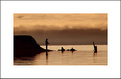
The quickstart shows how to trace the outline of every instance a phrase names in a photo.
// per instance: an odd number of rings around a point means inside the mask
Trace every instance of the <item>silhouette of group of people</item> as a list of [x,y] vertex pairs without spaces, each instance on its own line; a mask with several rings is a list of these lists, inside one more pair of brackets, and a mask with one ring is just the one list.
[[[73,48],[69,49],[66,50],[66,51],[77,51]],[[65,50],[63,47],[60,47],[62,48],[58,51],[65,51]]]
[[[46,49],[46,56],[48,56],[48,45],[49,43],[47,37],[45,41]],[[94,53],[97,53],[97,47],[93,41]],[[66,50],[68,51],[75,51],[75,49],[73,48],[69,49]],[[62,46],[61,49],[62,52],[65,51],[65,50]]]
[[[46,49],[46,62],[48,65],[48,45],[49,43],[47,37],[45,41]],[[95,56],[97,53],[97,47],[93,41],[94,53]],[[75,48],[70,48],[72,49],[67,49],[67,51],[72,51],[72,53],[77,50],[73,49]],[[62,46],[60,51],[63,53],[65,51],[64,46],[63,48]]]

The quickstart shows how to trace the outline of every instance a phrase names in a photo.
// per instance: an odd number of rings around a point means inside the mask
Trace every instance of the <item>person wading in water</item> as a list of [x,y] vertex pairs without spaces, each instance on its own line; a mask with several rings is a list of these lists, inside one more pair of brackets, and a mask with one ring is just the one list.
[[93,41],[94,51],[94,53],[97,53],[97,47]]
[[47,37],[45,42],[46,46],[46,57],[48,54],[48,43],[49,45]]

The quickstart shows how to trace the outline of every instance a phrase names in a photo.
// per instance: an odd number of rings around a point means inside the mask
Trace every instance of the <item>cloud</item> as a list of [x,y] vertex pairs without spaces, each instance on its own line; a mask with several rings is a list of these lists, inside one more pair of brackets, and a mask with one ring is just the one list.
[[[96,27],[90,27],[92,26],[88,27],[90,26],[84,26],[78,25],[74,26],[70,25],[72,26],[66,25],[62,27],[52,25],[48,26],[44,25],[40,25],[28,26],[23,26],[23,25],[15,27],[13,28],[17,31],[26,31],[30,30],[28,31],[32,30],[36,30],[34,31],[39,30],[46,30],[44,31],[49,30],[58,30],[71,29],[95,29],[106,30],[107,28],[107,26],[102,25],[104,24],[100,24]],[[103,27],[103,28],[102,29],[102,27]]]
[[[48,31],[51,28],[55,27],[63,29],[61,28],[65,28],[65,26],[68,26],[70,28],[98,28],[103,29],[107,28],[107,14],[15,14],[14,17],[15,17],[14,22],[14,27],[18,27],[23,26],[29,29],[30,28],[31,30],[31,28],[35,29],[39,27],[36,26],[41,26],[38,28],[44,29],[43,26],[48,27],[45,29],[49,28]],[[15,18],[18,17],[20,18]]]
[[50,43],[53,44],[92,44],[92,41],[94,41],[98,43],[99,44],[107,44],[107,14],[73,14],[68,14],[64,13],[66,14],[15,14],[14,17],[14,34],[17,35],[30,35],[34,37],[39,44],[43,44],[46,38],[48,38]]

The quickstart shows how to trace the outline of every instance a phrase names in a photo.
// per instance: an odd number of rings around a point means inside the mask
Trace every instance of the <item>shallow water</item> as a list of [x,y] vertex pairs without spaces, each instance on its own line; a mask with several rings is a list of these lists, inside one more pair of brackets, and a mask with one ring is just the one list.
[[[54,50],[55,51],[48,52],[48,56],[46,56],[46,52],[41,53],[36,55],[37,56],[32,57],[28,57],[20,58],[14,60],[14,65],[107,65],[107,45],[97,45],[98,51],[95,55],[93,51],[93,46],[91,45],[51,45],[47,48]],[[77,51],[72,52],[70,51],[63,51],[65,52],[58,51],[56,51],[62,47],[66,48],[64,49],[69,49],[73,47],[73,48],[77,50]],[[44,46],[40,46],[44,48],[46,47]]]

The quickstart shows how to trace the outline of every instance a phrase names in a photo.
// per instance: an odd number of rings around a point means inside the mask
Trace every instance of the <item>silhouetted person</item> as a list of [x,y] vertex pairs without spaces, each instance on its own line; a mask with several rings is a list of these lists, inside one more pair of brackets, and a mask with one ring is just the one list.
[[94,53],[97,53],[97,47],[93,41],[94,51]]
[[61,48],[62,54],[65,50],[62,46]]
[[72,51],[72,55],[74,51],[72,49],[71,53]]
[[47,37],[45,42],[46,46],[46,57],[48,54],[48,43],[49,45]]
[[73,48],[71,48],[70,51],[75,51],[75,49]]
[[61,51],[63,55],[63,53],[65,51]]

